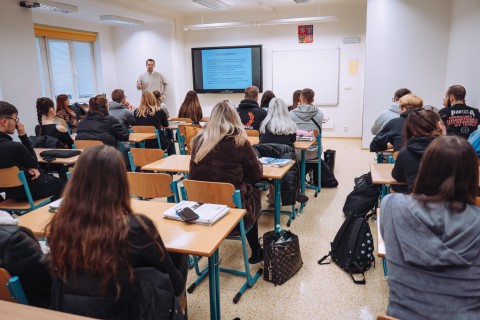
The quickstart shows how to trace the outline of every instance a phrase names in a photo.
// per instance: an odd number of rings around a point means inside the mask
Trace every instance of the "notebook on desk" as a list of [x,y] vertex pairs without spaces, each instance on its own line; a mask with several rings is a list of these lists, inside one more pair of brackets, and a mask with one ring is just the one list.
[[291,159],[283,159],[268,157],[260,157],[259,160],[263,166],[278,167],[282,167],[291,163],[295,161]]
[[190,221],[190,223],[209,225],[213,224],[228,213],[230,209],[227,205],[223,205],[207,203],[202,203],[191,201],[186,201],[184,200],[177,204],[173,207],[164,212],[163,215],[166,218],[182,221],[184,220],[176,213],[184,208],[189,208],[193,210],[199,217],[198,219]]
[[296,141],[304,141],[309,142],[315,140],[315,137],[311,136],[297,136],[296,139]]

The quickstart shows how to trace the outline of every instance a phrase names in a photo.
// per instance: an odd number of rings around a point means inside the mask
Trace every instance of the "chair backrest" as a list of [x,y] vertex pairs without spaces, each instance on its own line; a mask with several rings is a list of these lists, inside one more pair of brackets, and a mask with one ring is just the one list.
[[377,320],[400,320],[397,318],[385,315],[379,315],[378,317],[377,315]]
[[134,133],[154,133],[156,132],[156,128],[153,126],[132,126],[131,128]]
[[476,198],[475,202],[476,206],[480,206],[480,197],[476,197]]
[[191,118],[180,118],[176,117],[178,118],[172,118],[169,120],[174,121],[180,121],[184,122],[188,124],[191,124],[193,122]]
[[247,136],[255,137],[259,137],[259,131],[257,130],[245,129],[245,130],[247,134]]
[[84,150],[90,147],[92,147],[97,145],[101,145],[104,143],[98,140],[75,140],[74,143],[75,148]]
[[189,127],[202,128],[202,126],[198,124],[195,124],[187,123],[185,124],[179,124],[178,127],[179,132],[181,135],[185,135],[186,131],[186,127]]
[[23,184],[19,177],[19,174],[20,170],[15,166],[12,167],[3,169],[0,169],[0,187],[3,188],[17,187],[22,185]]
[[203,117],[202,117],[201,121],[204,122],[208,122],[210,118],[209,116],[205,116]]
[[170,197],[175,196],[171,188],[172,178],[169,174],[153,173],[127,172],[127,175],[131,193],[132,194],[138,197],[147,198],[159,198]]
[[233,198],[235,193],[235,188],[232,184],[228,183],[214,182],[207,182],[205,181],[191,180],[188,179],[183,181],[183,184],[189,201],[193,201],[207,203],[221,204],[226,205],[232,208],[240,207],[242,204],[236,204]]
[[152,163],[158,160],[161,160],[164,156],[164,151],[160,149],[133,148],[130,148],[129,154],[129,158],[132,171],[136,171],[136,168]]
[[11,302],[15,302],[23,304],[28,304],[25,294],[19,280],[18,276],[11,277],[10,273],[4,268],[0,268],[0,300]]

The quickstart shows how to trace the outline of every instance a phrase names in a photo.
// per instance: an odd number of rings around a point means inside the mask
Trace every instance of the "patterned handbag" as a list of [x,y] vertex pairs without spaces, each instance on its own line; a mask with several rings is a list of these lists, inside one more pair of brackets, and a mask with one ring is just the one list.
[[298,236],[287,230],[283,230],[277,234],[273,231],[269,231],[263,235],[264,267],[266,270],[264,273],[264,280],[274,283],[276,285],[281,285],[289,279],[300,269],[303,264],[300,248]]

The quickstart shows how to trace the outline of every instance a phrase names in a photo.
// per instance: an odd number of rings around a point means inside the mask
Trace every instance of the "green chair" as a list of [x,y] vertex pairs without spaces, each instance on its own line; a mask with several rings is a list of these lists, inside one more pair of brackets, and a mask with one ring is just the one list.
[[0,268],[0,300],[28,305],[28,302],[22,287],[18,276],[11,277],[9,272],[5,268]]

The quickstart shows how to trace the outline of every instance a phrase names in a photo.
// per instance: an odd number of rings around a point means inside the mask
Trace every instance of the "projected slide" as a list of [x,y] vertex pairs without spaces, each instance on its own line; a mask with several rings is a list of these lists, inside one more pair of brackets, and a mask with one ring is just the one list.
[[251,85],[252,85],[252,48],[237,48],[235,49],[222,49],[206,50],[202,51],[202,63],[203,85],[203,89],[222,89],[226,88],[239,89],[243,89]]

